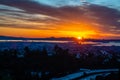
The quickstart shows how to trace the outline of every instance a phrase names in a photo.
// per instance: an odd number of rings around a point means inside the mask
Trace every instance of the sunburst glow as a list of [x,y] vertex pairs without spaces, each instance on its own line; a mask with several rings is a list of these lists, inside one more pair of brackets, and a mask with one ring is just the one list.
[[79,37],[76,38],[79,40],[81,40],[83,38],[79,36]]

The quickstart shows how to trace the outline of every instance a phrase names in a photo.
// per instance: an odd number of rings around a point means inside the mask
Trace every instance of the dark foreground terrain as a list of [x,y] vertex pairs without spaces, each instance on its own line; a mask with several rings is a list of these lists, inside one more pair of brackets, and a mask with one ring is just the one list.
[[[66,45],[62,45],[54,45],[51,50],[50,52],[47,47],[42,47],[42,49],[36,48],[32,49],[28,47],[22,47],[22,49],[13,49],[15,48],[7,49],[1,49],[0,52],[0,80],[59,80],[57,79],[63,80],[65,79],[70,80],[68,79],[79,80],[86,80],[84,79],[90,80],[119,80],[120,68],[119,70],[120,64],[120,53],[118,49],[118,47],[99,47],[83,45],[75,45],[78,47],[66,47]],[[94,79],[93,78],[89,78],[90,76],[94,76]],[[87,70],[80,70],[83,69],[89,69]],[[102,75],[97,75],[99,74],[104,74]],[[105,71],[108,70],[108,72]]]

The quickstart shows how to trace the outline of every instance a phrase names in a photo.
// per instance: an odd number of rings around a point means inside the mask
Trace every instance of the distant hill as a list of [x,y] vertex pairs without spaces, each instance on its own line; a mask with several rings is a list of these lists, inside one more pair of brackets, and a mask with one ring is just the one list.
[[0,40],[15,40],[26,39],[21,37],[17,37],[5,36],[0,36]]
[[73,40],[75,38],[71,37],[66,38],[68,37],[66,37],[54,38],[55,37],[43,38],[30,38],[18,37],[5,36],[0,36],[0,40]]

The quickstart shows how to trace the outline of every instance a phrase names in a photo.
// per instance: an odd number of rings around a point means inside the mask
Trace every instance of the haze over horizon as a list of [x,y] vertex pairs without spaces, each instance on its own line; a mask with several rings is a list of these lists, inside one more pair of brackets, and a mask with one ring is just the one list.
[[107,39],[120,39],[120,0],[0,0],[0,35],[7,36],[35,38],[38,37],[42,38],[54,36],[55,37],[83,37],[88,38]]

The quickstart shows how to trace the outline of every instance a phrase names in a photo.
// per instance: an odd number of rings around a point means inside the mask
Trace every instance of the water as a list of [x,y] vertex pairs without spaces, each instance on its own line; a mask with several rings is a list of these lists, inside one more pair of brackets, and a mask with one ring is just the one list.
[[[0,40],[0,43],[6,42],[4,43],[8,42],[11,43],[9,42],[15,43],[13,42],[17,43],[16,42],[31,43],[45,43],[43,44],[48,43],[69,43],[74,44],[76,42],[72,41],[68,41],[64,40],[66,41],[62,40]],[[105,42],[95,42],[90,41],[86,42],[81,42],[80,44],[82,45],[87,44],[95,46],[120,46],[120,42],[114,42],[116,41],[109,42],[103,43]]]
[[95,45],[98,46],[120,46],[120,42],[112,42],[102,43],[102,42],[98,44]]
[[0,42],[37,42],[50,43],[65,43],[74,42],[72,41],[67,41],[55,40],[0,40]]

